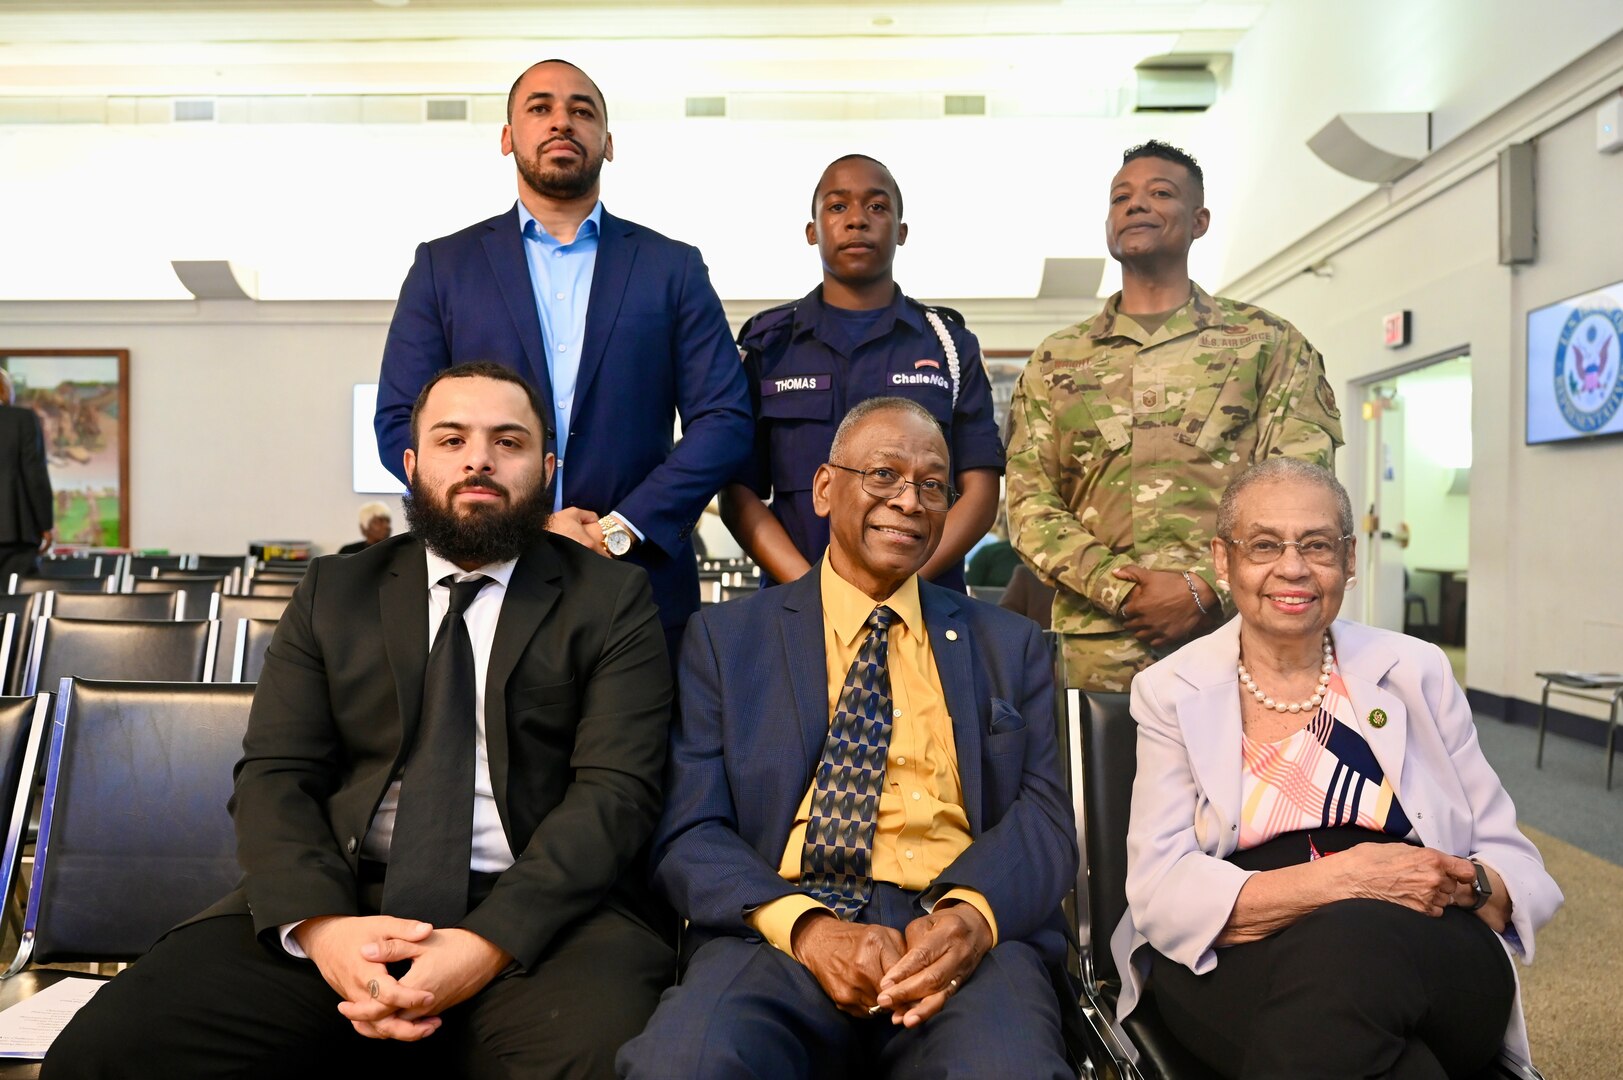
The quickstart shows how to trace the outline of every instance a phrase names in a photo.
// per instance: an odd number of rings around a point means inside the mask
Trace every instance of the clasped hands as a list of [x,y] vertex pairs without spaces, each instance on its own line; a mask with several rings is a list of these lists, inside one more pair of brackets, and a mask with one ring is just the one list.
[[1205,629],[1212,629],[1221,622],[1221,602],[1217,595],[1201,577],[1190,575],[1209,614],[1201,612],[1190,592],[1190,583],[1181,572],[1145,569],[1134,565],[1112,570],[1112,575],[1121,580],[1134,582],[1134,586],[1121,610],[1123,628],[1152,648],[1162,649],[1180,644]]
[[[513,960],[504,950],[471,931],[454,928],[436,928],[427,923],[386,916],[329,916],[307,920],[292,932],[299,945],[319,969],[324,979],[342,999],[337,1008],[360,1034],[368,1038],[416,1041],[433,1034],[441,1025],[440,1014],[476,994]],[[388,971],[387,964],[409,960],[410,968],[398,981]]]
[[971,904],[939,904],[934,912],[914,920],[901,933],[889,927],[848,923],[826,914],[812,913],[801,918],[792,934],[793,955],[808,969],[838,1008],[852,1017],[865,1018],[888,1009],[892,1023],[913,1029],[938,1013],[951,995],[968,980],[992,944],[992,932],[984,917]]

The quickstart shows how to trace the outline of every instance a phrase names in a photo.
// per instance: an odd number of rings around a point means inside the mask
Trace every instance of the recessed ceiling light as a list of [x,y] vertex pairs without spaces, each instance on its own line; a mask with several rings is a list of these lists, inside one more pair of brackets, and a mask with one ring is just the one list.
[[373,0],[374,3],[380,6],[395,8],[403,7],[408,5],[411,0]]
[[894,20],[891,16],[885,15],[881,15],[873,18],[872,23],[873,26],[882,28],[894,25]]

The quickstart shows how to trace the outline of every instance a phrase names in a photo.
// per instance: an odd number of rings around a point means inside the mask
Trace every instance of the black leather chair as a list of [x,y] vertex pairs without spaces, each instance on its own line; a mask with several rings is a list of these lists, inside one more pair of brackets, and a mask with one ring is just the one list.
[[[1152,985],[1146,985],[1134,1012],[1118,1023],[1115,1011],[1122,980],[1110,949],[1110,938],[1126,909],[1127,838],[1133,780],[1136,772],[1136,724],[1131,715],[1128,694],[1086,693],[1072,689],[1066,692],[1065,714],[1070,751],[1069,781],[1077,819],[1082,868],[1078,885],[1077,923],[1084,1013],[1113,1060],[1105,1067],[1122,1080],[1218,1080],[1218,1074],[1188,1051],[1167,1028],[1155,1004]],[[1543,1080],[1538,1071],[1501,1060],[1483,1079]]]
[[238,620],[234,644],[233,664],[230,681],[256,683],[264,665],[265,655],[280,620],[271,619],[243,618]]
[[35,697],[0,696],[0,811],[7,812],[3,861],[0,865],[0,904],[6,926],[20,925],[21,910],[13,911],[12,899],[17,890],[19,870],[26,842],[26,829],[30,815],[32,784],[22,784],[22,777],[34,775],[50,726],[51,694],[42,694]]
[[34,576],[20,577],[12,575],[9,585],[9,592],[13,594],[54,592],[103,593],[114,591],[115,582],[113,578],[92,576],[45,578]]
[[5,640],[0,646],[4,651],[0,655],[0,694],[14,693],[21,684],[33,627],[34,613],[43,594],[0,595],[0,620],[11,619],[0,634]]
[[69,677],[187,682],[210,682],[219,633],[217,621],[136,621],[64,619],[40,617],[36,622],[24,683],[26,693],[55,686],[60,679]]
[[291,597],[300,579],[276,576],[257,575],[247,583],[247,591],[249,596],[270,596],[286,598]]
[[37,561],[35,570],[32,576],[49,579],[102,577],[113,572],[115,559],[105,559],[97,554],[92,556],[65,556],[41,558]]
[[[224,684],[151,684],[64,679],[56,701],[49,745],[47,777],[34,868],[19,948],[0,985],[0,1007],[12,1004],[65,977],[84,977],[75,972],[27,970],[30,964],[135,961],[169,928],[226,894],[240,879],[233,828],[226,807],[252,700],[252,686]],[[2,1076],[33,1075],[37,1065],[0,1068]],[[7,856],[21,839],[15,822],[8,837]]]
[[288,603],[288,598],[280,596],[220,596],[218,611],[220,632],[215,665],[214,681],[233,681],[237,637],[242,619],[258,621],[267,620],[273,622],[279,620]]
[[190,568],[195,571],[227,574],[246,570],[250,562],[250,558],[247,554],[235,555],[217,555],[195,554],[190,557]]
[[180,571],[186,567],[189,558],[184,555],[169,555],[159,556],[131,555],[126,558],[125,571],[127,578],[146,577],[155,571]]
[[70,619],[131,620],[172,620],[177,617],[179,592],[98,594],[78,593],[58,593],[53,591],[45,594],[40,612],[42,617]]

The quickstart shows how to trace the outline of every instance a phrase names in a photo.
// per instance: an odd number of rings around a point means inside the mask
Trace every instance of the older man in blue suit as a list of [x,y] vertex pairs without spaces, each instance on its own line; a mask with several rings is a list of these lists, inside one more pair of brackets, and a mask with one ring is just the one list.
[[690,922],[686,975],[616,1062],[622,1078],[843,1077],[851,1075],[1070,1078],[1061,1036],[1061,1001],[1054,988],[1064,949],[1060,903],[1077,871],[1075,832],[1056,761],[1049,652],[1031,621],[919,580],[917,573],[938,543],[953,496],[947,446],[933,417],[911,400],[877,397],[857,406],[844,420],[814,481],[813,508],[830,521],[831,542],[818,568],[789,585],[703,611],[690,622],[681,657],[681,719],[672,739],[667,806],[655,838],[654,882]]
[[[551,407],[545,420],[558,463],[551,528],[603,553],[642,565],[648,571],[664,627],[673,644],[698,602],[697,568],[690,536],[706,504],[749,454],[753,425],[744,374],[723,311],[697,250],[606,212],[600,200],[600,172],[614,154],[603,93],[584,72],[563,60],[545,60],[527,69],[511,87],[501,146],[516,161],[519,202],[504,214],[419,246],[401,292],[384,350],[375,423],[381,458],[409,485],[398,464],[409,441],[409,416],[416,395],[438,371],[465,361],[495,361],[524,375]],[[679,415],[684,437],[673,439]]]

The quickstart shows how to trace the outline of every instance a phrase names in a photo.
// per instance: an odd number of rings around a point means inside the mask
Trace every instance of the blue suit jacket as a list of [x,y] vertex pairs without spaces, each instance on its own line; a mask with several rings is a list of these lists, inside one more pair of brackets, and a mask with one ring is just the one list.
[[[562,503],[602,514],[617,509],[646,536],[630,558],[647,569],[665,626],[679,625],[698,605],[697,568],[689,536],[706,504],[750,453],[754,422],[738,353],[698,250],[603,211],[574,404]],[[515,208],[501,215],[418,247],[394,313],[382,361],[375,426],[382,462],[401,479],[412,404],[424,384],[439,370],[466,361],[495,361],[526,376],[547,403],[553,399],[540,326]],[[672,430],[680,415],[684,437],[675,444]]]
[[[823,620],[818,568],[785,586],[705,609],[690,621],[679,663],[680,718],[673,730],[665,811],[655,836],[654,882],[703,939],[721,934],[749,935],[745,912],[798,889],[777,872],[793,820],[819,760],[829,724]],[[1051,654],[1031,620],[921,581],[921,605],[954,731],[964,802],[974,841],[939,877],[924,898],[930,901],[954,885],[976,889],[989,900],[1002,940],[1027,940],[1058,966],[1064,959],[1064,933],[1060,902],[1075,882],[1078,856],[1072,810],[1061,779],[1055,733]]]

